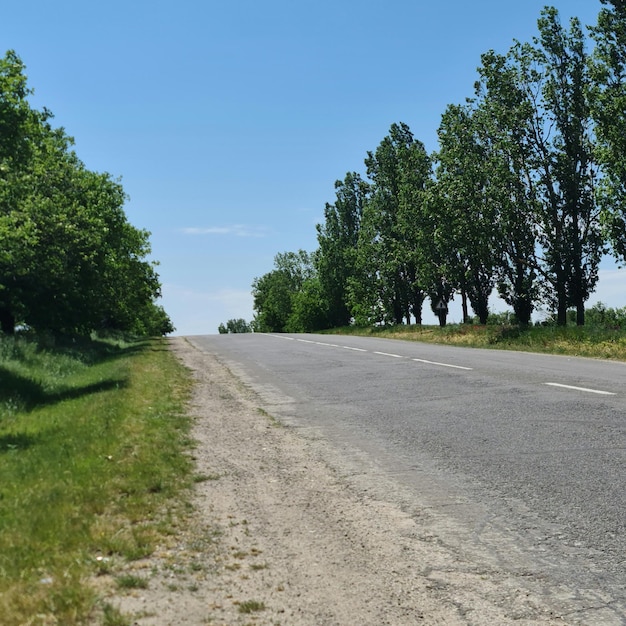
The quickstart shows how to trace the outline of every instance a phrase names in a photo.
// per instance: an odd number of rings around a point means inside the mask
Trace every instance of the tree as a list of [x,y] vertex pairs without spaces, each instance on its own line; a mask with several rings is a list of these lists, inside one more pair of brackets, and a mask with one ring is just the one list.
[[412,236],[420,220],[421,204],[418,192],[423,191],[430,174],[430,160],[422,143],[415,139],[407,124],[392,124],[389,133],[374,152],[369,152],[365,161],[368,176],[371,180],[371,195],[364,209],[359,246],[356,276],[351,285],[354,311],[359,310],[358,316],[401,324],[405,319],[409,324],[412,314],[420,324],[424,294],[412,241]]
[[32,92],[28,87],[23,64],[14,51],[9,51],[0,61],[0,331],[11,334],[21,313],[21,303],[14,287],[20,279],[24,269],[30,265],[31,252],[36,239],[33,230],[34,225],[28,214],[20,205],[20,200],[26,192],[27,185],[23,178],[23,171],[32,159],[32,136],[36,134],[47,116],[46,112],[40,114],[32,110],[26,99]]
[[325,204],[325,223],[317,225],[317,237],[319,245],[316,266],[321,296],[326,302],[328,324],[335,327],[348,325],[353,317],[350,309],[348,289],[349,278],[355,276],[357,263],[357,249],[364,207],[368,200],[369,186],[356,172],[346,173],[344,180],[335,182],[336,199],[333,204]]
[[596,155],[602,166],[602,174],[600,189],[600,201],[603,212],[603,219],[615,256],[622,260],[626,260],[626,117],[624,113],[626,109],[626,4],[621,0],[600,0],[604,6],[598,16],[597,24],[592,30],[592,36],[596,43],[590,64],[592,81],[590,90],[592,114],[595,122],[595,130],[597,141]]
[[231,319],[225,324],[220,324],[217,331],[221,334],[248,333],[252,332],[251,326],[242,318],[238,318],[236,319]]
[[604,250],[599,211],[594,194],[598,168],[594,156],[590,109],[586,86],[589,80],[585,40],[578,19],[572,18],[568,32],[560,24],[556,8],[545,8],[538,22],[540,36],[534,45],[516,45],[511,53],[519,71],[519,81],[532,108],[530,123],[531,130],[526,138],[531,151],[529,158],[530,172],[541,202],[537,217],[538,239],[543,249],[542,261],[543,274],[553,287],[558,324],[566,325],[568,306],[577,307],[577,324],[584,324],[584,304],[597,283],[599,262]]
[[463,294],[467,294],[473,309],[482,324],[486,324],[489,311],[488,302],[495,283],[495,270],[498,255],[497,242],[500,236],[497,231],[496,206],[491,200],[489,191],[492,175],[489,153],[486,145],[480,136],[474,113],[469,106],[449,105],[443,115],[438,133],[440,148],[436,156],[438,189],[445,212],[440,215],[446,245],[456,253],[457,262],[450,266],[447,278],[459,286]]
[[290,332],[311,332],[328,328],[332,326],[325,292],[318,276],[305,280],[298,291],[292,295],[292,311],[287,322],[286,330]]
[[160,294],[160,285],[154,264],[145,260],[150,253],[149,233],[129,225],[123,209],[126,196],[120,183],[108,175],[88,171],[72,149],[72,140],[63,129],[53,129],[48,121],[53,117],[47,110],[39,112],[30,108],[23,63],[10,51],[0,63],[0,329],[10,334],[18,322],[35,329],[64,333],[85,333],[105,327],[132,332],[152,332],[156,329],[168,332],[173,328],[164,311],[155,303]]
[[253,324],[255,331],[264,332],[287,332],[289,322],[293,309],[293,299],[306,281],[313,278],[315,273],[313,259],[304,249],[297,252],[278,253],[274,260],[275,269],[255,279],[252,286],[253,302],[253,307],[256,313]]
[[529,158],[530,154],[528,137],[531,131],[532,108],[518,82],[516,68],[511,66],[506,57],[490,51],[481,56],[480,79],[475,86],[474,116],[481,142],[485,148],[489,172],[488,201],[496,210],[494,225],[497,225],[496,246],[497,253],[496,276],[499,296],[512,307],[519,324],[528,325],[538,297],[536,248],[537,240],[535,223],[538,206],[535,186],[529,171]]
[[569,31],[561,26],[556,8],[546,7],[538,20],[539,36],[532,44],[516,43],[505,58],[490,52],[483,56],[472,117],[478,124],[478,142],[482,149],[488,204],[497,209],[494,215],[498,240],[506,243],[499,250],[498,284],[501,295],[514,307],[522,323],[529,319],[538,290],[536,276],[542,274],[543,297],[556,308],[558,324],[566,324],[568,306],[577,307],[577,324],[584,324],[584,304],[597,282],[599,261],[605,249],[596,192],[598,165],[596,161],[588,85],[590,78],[584,38],[578,19],[571,19]]
[[288,320],[292,310],[292,288],[291,279],[287,272],[280,270],[273,270],[255,279],[252,284],[253,306],[255,312],[254,329],[258,332],[285,332]]

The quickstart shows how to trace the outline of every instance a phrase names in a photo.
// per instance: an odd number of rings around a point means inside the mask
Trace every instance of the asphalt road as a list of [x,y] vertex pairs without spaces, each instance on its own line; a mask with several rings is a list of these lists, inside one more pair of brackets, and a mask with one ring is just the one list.
[[477,350],[371,338],[312,335],[279,335],[249,334],[194,337],[188,339],[201,349],[211,351],[262,396],[264,409],[294,427],[312,430],[369,464],[418,496],[420,506],[442,514],[441,540],[459,549],[489,552],[502,568],[517,568],[545,578],[547,587],[586,589],[587,599],[595,594],[611,607],[617,623],[626,623],[626,363],[501,351]]

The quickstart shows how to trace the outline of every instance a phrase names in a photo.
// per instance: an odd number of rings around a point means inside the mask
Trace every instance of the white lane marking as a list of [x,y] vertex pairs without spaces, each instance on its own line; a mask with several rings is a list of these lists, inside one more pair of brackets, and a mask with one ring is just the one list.
[[474,369],[470,367],[461,366],[450,364],[435,362],[423,359],[413,358],[413,361],[427,364],[434,365],[451,368],[464,370],[468,371],[472,371]]
[[[282,339],[291,340],[295,340],[299,342],[337,348],[342,348],[360,352],[368,352],[368,350],[349,346],[328,343],[284,336],[276,334],[270,334],[269,336]],[[412,361],[428,364],[468,371],[472,371],[474,368],[468,367],[431,361],[423,359],[413,358]],[[377,351],[371,352],[374,354],[396,358],[409,358],[402,355]],[[594,391],[597,393],[601,393],[611,395],[616,395],[609,392]],[[585,390],[589,392],[594,390]],[[555,382],[554,385],[559,386]]]
[[616,395],[616,393],[612,392],[605,391],[574,386],[562,384],[557,383],[547,382],[545,385],[574,390],[592,393],[603,395]]

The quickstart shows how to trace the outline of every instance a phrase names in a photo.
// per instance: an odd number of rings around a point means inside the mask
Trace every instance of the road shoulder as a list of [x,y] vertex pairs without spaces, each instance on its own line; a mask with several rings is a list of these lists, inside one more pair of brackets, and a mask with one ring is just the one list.
[[527,625],[568,623],[545,607],[540,596],[531,594],[517,576],[465,561],[443,544],[429,526],[427,511],[406,511],[391,499],[381,498],[381,485],[370,491],[365,477],[347,477],[345,469],[333,461],[338,455],[324,440],[282,425],[264,411],[259,397],[232,374],[216,355],[199,350],[183,337],[170,339],[171,349],[193,373],[196,382],[189,412],[195,417],[194,436],[198,481],[193,492],[193,513],[175,538],[149,559],[134,564],[136,573],[149,579],[148,589],[137,589],[113,600],[139,626],[255,624],[301,626],[357,624],[364,626],[434,624]]

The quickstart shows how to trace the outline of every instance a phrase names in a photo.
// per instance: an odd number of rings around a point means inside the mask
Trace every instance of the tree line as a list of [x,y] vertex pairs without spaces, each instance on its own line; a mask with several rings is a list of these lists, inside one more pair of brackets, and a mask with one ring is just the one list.
[[127,199],[121,184],[107,173],[97,173],[86,168],[72,148],[73,141],[62,128],[54,128],[51,123],[53,115],[47,109],[37,110],[28,103],[33,90],[28,86],[24,64],[14,51],[9,51],[0,61],[0,331],[11,335],[19,327],[56,333],[89,333],[95,330],[111,329],[146,335],[165,334],[174,330],[170,319],[156,301],[160,294],[160,282],[153,263],[145,259],[150,254],[149,233],[134,227],[128,222],[123,208]]
[[528,44],[516,41],[504,55],[491,50],[482,54],[472,95],[464,103],[447,106],[438,129],[438,150],[430,155],[405,123],[395,123],[376,149],[366,154],[366,176],[351,171],[335,183],[336,199],[325,206],[323,223],[317,225],[318,250],[278,253],[273,270],[254,280],[252,287],[255,313],[254,330],[304,332],[346,325],[421,323],[424,303],[428,301],[444,324],[448,303],[456,294],[461,297],[464,322],[470,319],[470,308],[482,324],[487,322],[490,298],[494,290],[512,308],[518,324],[527,325],[539,304],[548,307],[559,325],[567,324],[568,310],[574,309],[578,325],[585,323],[585,303],[597,284],[600,259],[609,252],[622,263],[626,258],[626,1],[603,0],[596,24],[585,31],[577,17],[564,26],[555,7],[545,7],[538,20],[538,34]]

